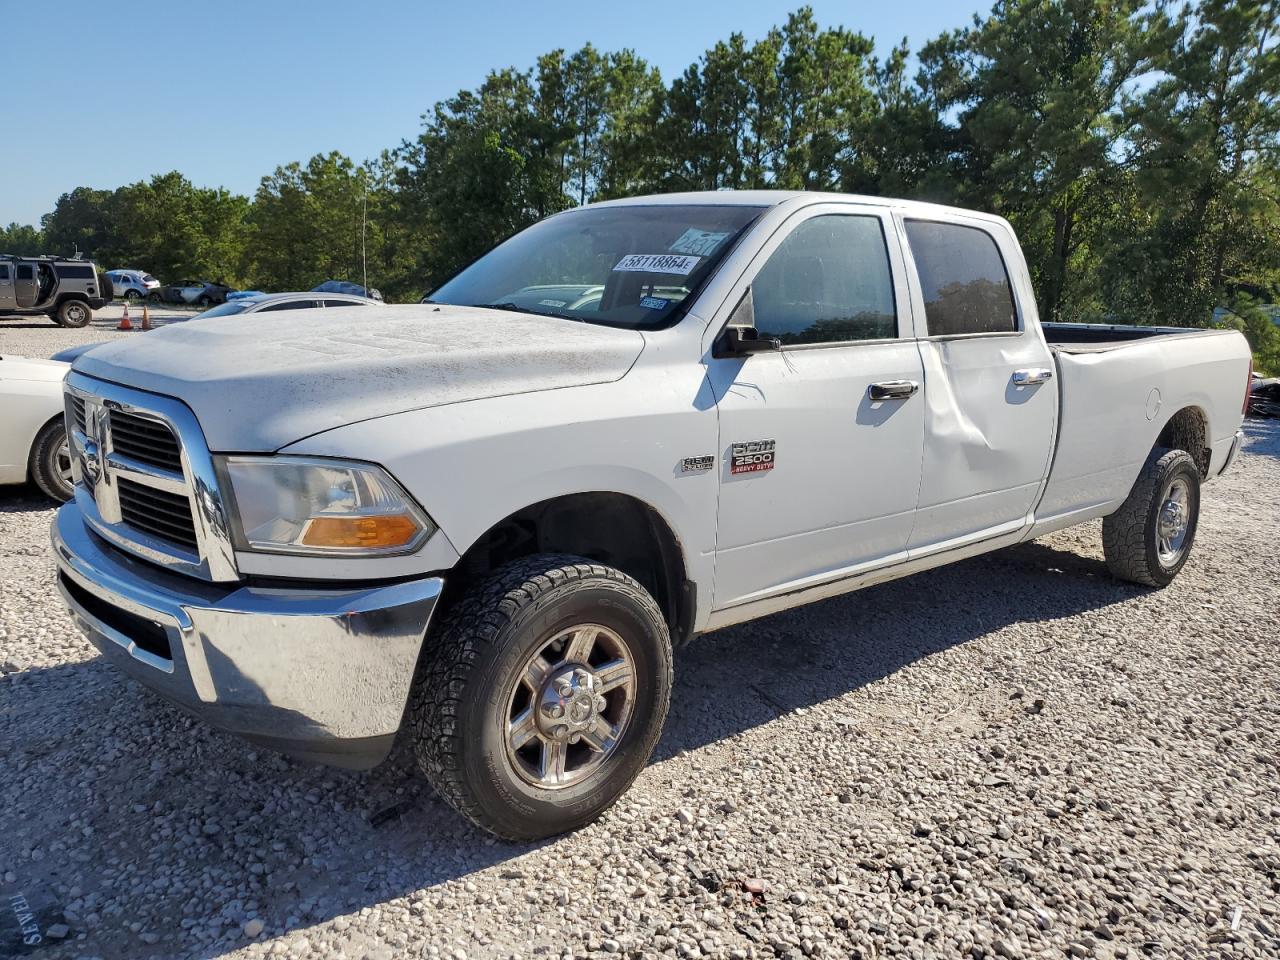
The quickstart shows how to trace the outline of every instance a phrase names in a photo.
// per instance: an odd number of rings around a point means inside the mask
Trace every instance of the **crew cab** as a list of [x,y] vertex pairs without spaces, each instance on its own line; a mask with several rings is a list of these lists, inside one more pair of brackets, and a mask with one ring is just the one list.
[[1027,268],[1011,226],[997,216],[912,202],[795,192],[715,192],[611,201],[550,216],[506,241],[412,306],[289,312],[261,339],[258,317],[225,317],[107,344],[77,359],[65,385],[76,499],[59,511],[53,531],[60,589],[75,619],[100,652],[130,675],[217,726],[298,756],[359,768],[379,763],[402,735],[438,791],[464,815],[500,836],[526,840],[568,830],[593,819],[624,791],[651,755],[669,706],[675,647],[703,633],[1101,518],[1106,561],[1117,577],[1154,588],[1169,584],[1187,560],[1195,537],[1202,485],[1228,468],[1238,449],[1251,354],[1238,332],[1040,325]]

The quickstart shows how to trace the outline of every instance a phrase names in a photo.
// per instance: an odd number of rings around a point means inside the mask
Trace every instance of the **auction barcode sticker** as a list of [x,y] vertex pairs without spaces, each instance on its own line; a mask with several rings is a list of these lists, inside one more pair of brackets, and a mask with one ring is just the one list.
[[614,266],[613,271],[630,272],[640,272],[687,275],[697,266],[702,257],[687,255],[663,254],[632,254],[624,257]]

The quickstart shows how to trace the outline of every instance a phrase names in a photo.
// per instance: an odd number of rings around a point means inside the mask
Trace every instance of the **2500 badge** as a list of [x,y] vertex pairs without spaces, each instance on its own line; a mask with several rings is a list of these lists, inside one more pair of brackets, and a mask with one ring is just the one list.
[[775,461],[775,441],[772,439],[732,444],[730,474],[741,474],[767,471],[773,469]]

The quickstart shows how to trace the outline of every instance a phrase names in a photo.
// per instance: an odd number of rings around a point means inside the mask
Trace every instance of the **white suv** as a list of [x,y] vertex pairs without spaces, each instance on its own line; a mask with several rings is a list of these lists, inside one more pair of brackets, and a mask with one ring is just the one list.
[[134,300],[144,297],[151,291],[159,287],[161,283],[150,274],[143,271],[130,269],[117,269],[107,273],[113,284],[116,297],[130,300]]

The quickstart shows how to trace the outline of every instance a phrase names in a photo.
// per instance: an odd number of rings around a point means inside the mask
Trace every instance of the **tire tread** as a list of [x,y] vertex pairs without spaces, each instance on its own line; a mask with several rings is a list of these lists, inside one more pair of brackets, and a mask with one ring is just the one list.
[[[467,681],[477,661],[497,655],[503,630],[522,611],[550,601],[554,592],[572,584],[591,580],[591,587],[600,587],[603,579],[635,599],[637,595],[646,599],[652,616],[662,625],[662,636],[667,636],[665,622],[656,603],[636,580],[614,568],[572,555],[544,554],[516,560],[477,585],[448,612],[423,657],[411,694],[409,723],[417,762],[441,797],[472,823],[507,840],[526,840],[532,837],[515,833],[487,813],[467,784],[462,761],[463,741],[458,730],[458,716]],[[666,716],[672,677],[671,657],[665,657],[668,672],[657,717]],[[648,757],[662,729],[659,721],[648,734],[651,741],[643,753]],[[619,792],[630,786],[642,767],[635,770]]]

